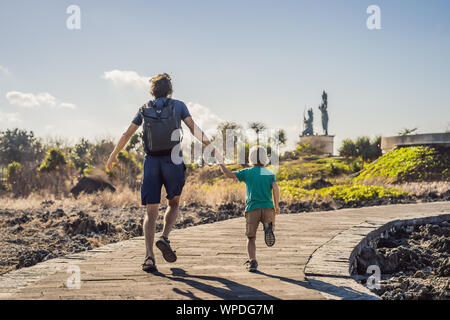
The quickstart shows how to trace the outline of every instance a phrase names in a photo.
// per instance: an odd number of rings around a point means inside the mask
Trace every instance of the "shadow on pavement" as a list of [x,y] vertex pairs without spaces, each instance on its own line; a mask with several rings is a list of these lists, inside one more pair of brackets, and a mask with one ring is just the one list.
[[380,300],[376,296],[370,295],[363,292],[357,291],[350,287],[346,286],[337,286],[328,282],[319,280],[315,276],[315,280],[310,278],[308,280],[315,289],[333,296],[337,299],[352,300]]
[[313,287],[306,281],[302,281],[289,278],[275,275],[269,274],[263,272],[258,270],[258,271],[254,272],[257,274],[263,275],[268,277],[278,279],[285,282],[301,286],[309,289],[313,289]]
[[[184,269],[178,268],[171,268],[172,276],[165,275],[158,272],[153,275],[164,277],[170,280],[184,283],[200,291],[216,296],[217,298],[226,300],[233,299],[244,299],[267,300],[281,300],[276,297],[254,288],[234,281],[219,277],[209,276],[189,275]],[[202,300],[190,291],[184,291],[178,288],[174,288],[173,291],[188,298],[195,300]],[[212,281],[224,285],[226,288],[221,287],[208,284],[201,281]]]

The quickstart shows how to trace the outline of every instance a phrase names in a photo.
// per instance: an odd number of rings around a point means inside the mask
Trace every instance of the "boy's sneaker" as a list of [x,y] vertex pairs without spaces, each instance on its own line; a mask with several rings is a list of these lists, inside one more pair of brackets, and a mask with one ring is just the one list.
[[257,270],[258,264],[256,260],[252,260],[250,261],[251,260],[247,261],[246,260],[245,264],[247,268],[248,271],[251,272],[256,272]]
[[270,223],[266,223],[262,224],[264,225],[265,242],[268,247],[270,247],[274,245],[275,243],[275,236],[273,232],[272,223],[273,222],[268,222]]

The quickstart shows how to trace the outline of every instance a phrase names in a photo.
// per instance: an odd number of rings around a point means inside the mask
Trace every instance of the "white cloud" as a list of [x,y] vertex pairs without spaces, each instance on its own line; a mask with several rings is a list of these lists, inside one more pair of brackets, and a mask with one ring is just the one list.
[[212,112],[206,107],[200,104],[196,103],[188,102],[186,104],[190,113],[192,117],[196,123],[206,134],[211,135],[216,133],[217,126],[224,120]]
[[122,86],[122,85],[129,86],[141,87],[148,86],[150,77],[141,76],[135,71],[120,70],[114,69],[116,70],[108,71],[104,72],[102,78],[113,82],[115,85]]
[[63,108],[75,109],[76,107],[77,106],[71,103],[63,102],[61,104],[60,102],[60,107]]
[[0,112],[0,122],[5,123],[3,122],[10,123],[14,123],[21,122],[21,120],[18,113],[5,113],[1,111]]
[[77,107],[73,104],[69,103],[60,101],[50,94],[46,92],[42,93],[35,94],[31,93],[24,93],[16,91],[11,91],[6,94],[6,98],[10,104],[28,108],[32,108],[40,106],[45,106],[61,108],[67,108],[74,109]]
[[11,74],[9,70],[7,70],[9,69],[1,65],[0,66],[0,73],[5,75],[8,76]]

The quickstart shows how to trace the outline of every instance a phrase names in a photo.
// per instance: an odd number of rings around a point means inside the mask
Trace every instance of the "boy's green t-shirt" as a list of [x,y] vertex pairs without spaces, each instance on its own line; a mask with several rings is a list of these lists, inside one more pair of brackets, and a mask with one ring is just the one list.
[[239,181],[245,182],[246,186],[246,207],[245,212],[250,211],[255,209],[268,208],[273,208],[272,191],[272,185],[275,180],[275,175],[271,171],[264,167],[253,166],[254,167],[241,170],[234,172]]

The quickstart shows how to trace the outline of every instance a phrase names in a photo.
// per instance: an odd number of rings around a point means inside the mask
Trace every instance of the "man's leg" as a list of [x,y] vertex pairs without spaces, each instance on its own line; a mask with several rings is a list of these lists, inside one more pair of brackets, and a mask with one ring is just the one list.
[[162,237],[156,242],[156,246],[161,250],[163,257],[167,262],[172,263],[176,261],[177,257],[175,251],[171,248],[170,243],[168,239],[169,234],[172,228],[176,221],[178,214],[179,200],[180,196],[176,196],[169,201],[165,216],[165,220]]
[[168,201],[168,206],[166,210],[165,217],[165,219],[163,231],[163,235],[166,239],[168,238],[171,231],[176,222],[178,216],[180,196],[176,196],[172,199]]
[[[154,242],[154,238],[156,230],[156,222],[158,215],[159,204],[147,204],[146,208],[147,210],[146,216],[145,216],[143,225],[146,247],[146,256],[150,256],[154,258],[153,246]],[[152,264],[151,260],[147,260],[145,264]]]

